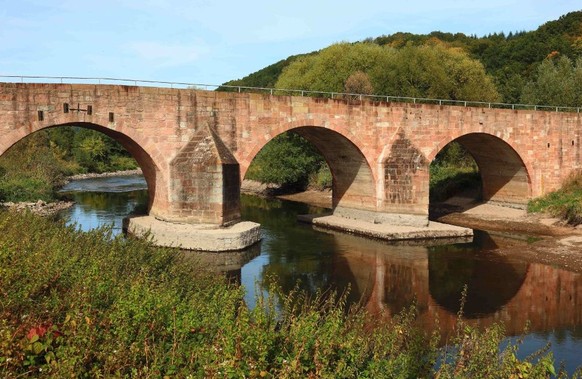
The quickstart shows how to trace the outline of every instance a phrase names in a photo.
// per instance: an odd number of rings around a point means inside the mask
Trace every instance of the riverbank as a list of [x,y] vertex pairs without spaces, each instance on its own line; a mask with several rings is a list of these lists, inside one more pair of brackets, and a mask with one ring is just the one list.
[[14,211],[18,212],[27,211],[42,216],[52,216],[56,214],[61,211],[73,206],[74,202],[68,201],[63,201],[49,202],[49,203],[39,200],[35,202],[16,202],[18,203],[10,202],[0,203],[0,207],[4,208],[10,211]]
[[[53,216],[59,212],[74,206],[74,201],[62,200],[47,202],[40,200],[35,201],[21,202],[0,202],[0,207],[12,211],[28,211],[34,214],[42,216]],[[92,173],[80,174],[67,177],[63,185],[71,181],[107,177],[112,177],[130,175],[142,175],[142,169],[137,169],[135,170],[129,170],[113,172],[99,173]]]
[[138,168],[134,170],[128,170],[111,172],[97,173],[87,173],[74,175],[67,177],[67,181],[79,180],[96,178],[107,177],[123,176],[128,175],[143,175],[142,170]]

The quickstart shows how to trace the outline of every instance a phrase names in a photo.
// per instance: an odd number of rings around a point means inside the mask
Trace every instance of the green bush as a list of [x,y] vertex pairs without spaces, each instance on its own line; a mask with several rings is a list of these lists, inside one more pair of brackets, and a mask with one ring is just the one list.
[[309,142],[299,135],[292,132],[286,132],[276,137],[271,141],[260,151],[252,162],[246,174],[246,179],[256,180],[265,183],[275,183],[283,186],[302,190],[306,188],[310,175],[317,172],[325,163],[322,157]]
[[309,177],[309,187],[317,190],[321,190],[330,189],[333,183],[333,178],[330,170],[327,164],[322,164],[322,165],[317,172],[313,172]]
[[582,171],[578,171],[571,174],[559,190],[550,193],[544,196],[534,199],[528,203],[528,212],[536,213],[539,212],[547,212],[555,217],[559,217],[571,225],[578,225],[582,224]]
[[[255,309],[249,309],[244,302],[244,288],[227,283],[223,277],[208,273],[177,251],[155,248],[147,241],[112,237],[110,229],[99,229],[87,233],[28,214],[0,212],[0,378],[105,377],[238,377],[297,378],[314,377],[373,378],[470,377],[481,372],[493,373],[500,377],[545,377],[553,371],[551,356],[544,355],[539,361],[519,361],[512,350],[497,355],[494,351],[503,333],[460,329],[457,349],[448,350],[437,346],[440,336],[436,332],[429,336],[414,326],[415,312],[411,309],[381,324],[361,310],[345,308],[345,297],[328,295],[310,299],[298,291],[283,295],[277,287],[271,286],[269,295],[259,296]],[[466,370],[457,372],[455,362],[470,362]]]
[[20,177],[4,178],[0,179],[0,201],[9,201],[13,202],[42,200],[47,201],[52,201],[55,197],[55,191],[52,185],[44,180],[25,176]]

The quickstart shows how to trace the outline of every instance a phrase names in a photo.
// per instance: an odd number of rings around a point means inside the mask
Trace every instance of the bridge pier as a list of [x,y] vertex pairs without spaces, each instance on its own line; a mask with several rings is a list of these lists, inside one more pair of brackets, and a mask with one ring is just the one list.
[[225,227],[209,224],[192,224],[172,222],[160,220],[153,216],[140,216],[126,219],[125,228],[129,234],[139,237],[151,238],[152,243],[158,246],[182,248],[188,250],[218,252],[235,251],[242,250],[255,244],[260,240],[260,225],[253,222],[239,222]]
[[213,251],[217,252],[242,250],[260,241],[260,225],[253,222],[240,222],[240,182],[239,165],[228,149],[216,134],[213,128],[209,126],[199,130],[177,153],[171,160],[169,166],[169,204],[164,210],[150,210],[150,215],[130,218],[127,222],[127,231],[132,235],[150,237],[153,243],[160,246],[178,247],[186,250]]

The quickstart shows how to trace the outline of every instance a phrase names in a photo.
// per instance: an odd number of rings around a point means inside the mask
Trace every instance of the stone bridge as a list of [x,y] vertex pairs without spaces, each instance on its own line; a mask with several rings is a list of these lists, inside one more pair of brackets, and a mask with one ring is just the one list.
[[579,113],[500,109],[481,107],[362,101],[291,96],[116,85],[15,83],[0,83],[0,154],[28,135],[45,128],[73,125],[100,131],[120,142],[135,158],[144,172],[150,196],[149,214],[160,220],[191,224],[229,226],[240,220],[239,194],[241,181],[254,157],[273,137],[292,129],[315,145],[327,162],[333,175],[333,208],[336,215],[367,220],[382,224],[428,225],[429,166],[439,151],[451,141],[458,141],[471,153],[479,167],[482,179],[484,200],[513,205],[523,205],[530,199],[554,190],[572,170],[581,168],[580,135],[582,131],[582,119]]

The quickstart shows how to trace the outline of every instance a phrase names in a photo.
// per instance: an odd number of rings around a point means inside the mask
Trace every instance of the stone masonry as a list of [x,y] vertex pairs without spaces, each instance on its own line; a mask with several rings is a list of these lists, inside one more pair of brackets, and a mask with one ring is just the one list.
[[136,158],[147,180],[150,197],[149,213],[159,220],[195,224],[232,225],[240,219],[239,199],[240,183],[254,157],[276,135],[292,129],[309,140],[322,152],[333,174],[333,207],[343,217],[370,218],[377,223],[421,224],[428,222],[429,166],[439,151],[449,142],[457,139],[471,152],[481,170],[484,200],[522,205],[532,198],[556,189],[572,171],[581,168],[580,135],[582,131],[582,119],[579,113],[569,113],[421,104],[376,102],[224,92],[114,85],[47,84],[0,83],[0,154],[25,137],[41,129],[66,125],[75,125],[100,131],[116,139]]

